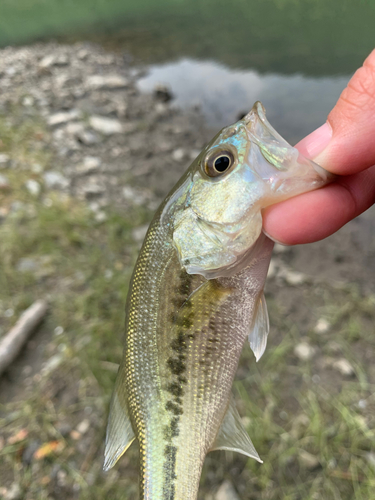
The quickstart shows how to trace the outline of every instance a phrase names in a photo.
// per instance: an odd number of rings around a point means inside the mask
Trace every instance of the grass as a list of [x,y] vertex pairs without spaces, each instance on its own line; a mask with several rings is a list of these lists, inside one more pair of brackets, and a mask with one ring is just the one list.
[[[47,298],[50,304],[48,317],[3,382],[0,410],[0,499],[15,484],[19,489],[20,497],[27,500],[68,499],[132,499],[138,496],[137,450],[134,445],[107,475],[101,471],[104,436],[109,401],[115,377],[116,365],[121,360],[124,306],[129,278],[138,248],[132,237],[132,229],[149,221],[150,214],[137,210],[130,214],[108,213],[107,221],[99,223],[85,205],[65,195],[43,191],[39,197],[33,197],[25,188],[26,179],[33,178],[43,185],[41,174],[32,171],[36,162],[43,170],[51,168],[53,153],[48,150],[48,134],[37,117],[20,120],[15,113],[12,122],[0,119],[1,152],[10,155],[14,167],[3,172],[9,179],[12,189],[0,195],[0,206],[6,215],[0,227],[0,330],[6,332],[22,311],[37,298]],[[375,485],[375,467],[370,458],[375,446],[375,372],[372,367],[374,312],[375,296],[361,293],[357,286],[308,282],[298,288],[289,287],[287,293],[296,295],[296,311],[308,306],[308,319],[304,322],[288,311],[275,283],[270,282],[267,296],[272,324],[269,346],[262,360],[257,365],[249,348],[245,347],[234,389],[237,405],[256,448],[264,461],[263,465],[232,453],[216,452],[208,455],[203,472],[199,499],[210,499],[217,488],[226,478],[233,482],[242,500],[314,500],[318,499],[359,500],[372,498]],[[312,359],[302,362],[294,355],[294,347],[300,340],[300,332],[317,351]],[[355,376],[346,378],[332,368],[330,360],[345,358],[354,366]],[[331,328],[324,334],[316,333],[313,327],[319,317],[327,318]],[[36,265],[29,271],[22,270],[21,259],[28,259]]]

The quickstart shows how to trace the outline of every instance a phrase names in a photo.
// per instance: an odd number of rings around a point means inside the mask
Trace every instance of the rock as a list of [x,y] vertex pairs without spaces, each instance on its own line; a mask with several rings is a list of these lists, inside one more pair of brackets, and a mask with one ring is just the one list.
[[40,174],[43,170],[43,169],[42,165],[35,163],[31,166],[31,171],[36,174]]
[[102,89],[117,89],[124,88],[129,86],[129,80],[119,75],[108,75],[104,76],[100,75],[91,75],[86,80],[86,86],[93,90]]
[[85,419],[79,423],[76,428],[77,431],[82,435],[84,434],[89,430],[90,426],[90,421],[87,419]]
[[347,359],[343,358],[333,362],[332,367],[343,375],[349,377],[355,376],[355,372],[354,368]]
[[75,109],[71,109],[70,111],[64,112],[60,112],[53,114],[48,117],[47,122],[50,126],[58,126],[73,120],[79,119],[81,117],[81,113],[79,110]]
[[330,323],[324,318],[320,318],[314,328],[314,332],[317,333],[321,334],[325,333],[329,330],[330,326]]
[[145,198],[139,190],[134,189],[129,186],[125,186],[122,191],[124,199],[135,204],[136,205],[141,205],[145,202]]
[[26,107],[30,107],[34,105],[34,98],[31,96],[25,96],[22,100],[22,105]]
[[68,187],[69,185],[69,180],[60,173],[55,171],[48,171],[43,174],[43,176],[44,182],[47,188],[52,189],[64,189]]
[[302,273],[297,272],[289,270],[285,272],[284,277],[285,281],[290,285],[295,286],[303,284],[306,280],[306,276]]
[[299,453],[299,458],[301,465],[305,468],[309,470],[314,470],[319,467],[321,466],[319,459],[314,455],[304,450],[300,450]]
[[32,179],[28,179],[25,184],[26,189],[27,189],[30,194],[36,197],[39,196],[39,195],[41,191],[41,185],[36,180]]
[[309,360],[313,357],[316,352],[316,349],[312,346],[306,342],[300,342],[302,343],[296,345],[294,349],[294,353],[300,360],[305,361]]
[[9,189],[10,188],[10,184],[8,178],[5,176],[0,174],[0,191],[5,191]]
[[18,262],[16,266],[16,269],[21,272],[34,272],[37,270],[38,266],[37,261],[31,258],[23,258],[18,261]]
[[101,164],[101,162],[100,158],[91,156],[85,156],[82,164],[77,166],[77,172],[84,175],[87,174],[93,173],[93,172],[97,171]]
[[50,375],[54,370],[58,368],[63,361],[64,361],[65,357],[63,353],[59,353],[51,357],[47,362],[42,365],[43,367],[40,372],[43,377],[46,377]]
[[92,181],[92,182],[88,184],[83,187],[83,193],[86,198],[89,198],[103,194],[105,190],[104,186],[95,181]]
[[173,99],[173,95],[170,89],[165,85],[161,84],[157,84],[154,88],[154,94],[155,98],[163,102],[167,102]]
[[89,55],[89,54],[88,50],[84,49],[80,49],[77,54],[78,59],[83,60],[87,59]]
[[22,493],[20,485],[18,483],[14,482],[4,495],[4,500],[18,500],[22,498]]
[[96,144],[100,142],[100,139],[98,135],[92,132],[85,130],[83,132],[79,134],[77,138],[79,139],[79,141],[88,146],[90,146]]
[[365,456],[367,461],[371,467],[375,470],[375,453],[373,452],[367,452]]
[[303,413],[298,415],[293,419],[292,424],[292,428],[290,432],[290,433],[294,439],[301,439],[306,429],[309,425],[310,421],[307,415]]
[[32,461],[33,457],[33,456],[36,451],[40,446],[41,445],[40,441],[34,440],[32,440],[28,445],[24,451],[22,455],[22,462],[29,466]]
[[55,426],[56,430],[64,437],[68,435],[72,430],[71,426],[67,423],[65,422],[58,422]]
[[240,500],[231,482],[229,481],[224,481],[219,488],[216,493],[214,497],[214,500]]
[[67,55],[63,54],[59,55],[51,54],[43,57],[39,63],[39,68],[41,69],[45,69],[49,68],[53,66],[65,66],[69,64],[69,60]]
[[0,155],[0,168],[4,168],[8,167],[10,163],[10,159],[9,155],[2,153]]
[[[65,130],[66,133],[71,136],[77,136],[82,133],[85,129],[84,124],[83,122],[71,122],[66,125]],[[55,138],[59,138],[59,134],[55,132],[54,136]],[[60,129],[56,131],[57,132],[61,131],[60,130]]]
[[99,211],[95,214],[95,218],[96,222],[97,222],[101,223],[107,220],[107,214],[103,211]]
[[185,150],[182,148],[180,148],[173,151],[172,156],[173,160],[181,162],[185,157]]
[[116,119],[96,115],[90,117],[89,122],[90,126],[96,131],[104,135],[110,136],[111,135],[121,133],[124,131],[122,123]]
[[335,341],[331,341],[327,343],[326,348],[329,353],[336,354],[341,352],[342,350],[342,348],[340,344]]

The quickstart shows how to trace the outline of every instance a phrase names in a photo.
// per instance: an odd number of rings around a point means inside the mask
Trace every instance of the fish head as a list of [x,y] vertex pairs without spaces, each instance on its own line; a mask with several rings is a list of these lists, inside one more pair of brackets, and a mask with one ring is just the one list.
[[204,148],[170,196],[163,210],[161,221],[171,227],[173,243],[178,253],[181,264],[189,274],[200,274],[209,279],[221,276],[229,276],[235,273],[262,233],[262,209],[270,205],[299,194],[318,188],[330,180],[328,172],[310,160],[305,158],[276,132],[266,119],[265,111],[261,103],[257,102],[249,113],[242,119],[233,125],[226,127]]

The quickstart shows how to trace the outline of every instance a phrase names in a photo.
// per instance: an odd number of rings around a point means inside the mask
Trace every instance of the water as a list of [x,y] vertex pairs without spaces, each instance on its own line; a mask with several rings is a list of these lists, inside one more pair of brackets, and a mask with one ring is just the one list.
[[349,75],[340,77],[306,77],[302,75],[281,75],[276,73],[262,74],[254,70],[233,70],[214,61],[200,61],[184,58],[175,62],[150,66],[147,75],[139,81],[139,89],[150,92],[159,83],[166,84],[171,87],[177,105],[182,107],[199,106],[210,125],[214,128],[220,128],[236,120],[250,109],[256,100],[261,100],[266,108],[268,118],[275,128],[283,133],[284,137],[291,142],[296,142],[323,123],[329,110],[333,107],[339,95],[349,79]]
[[130,52],[139,61],[149,65],[149,74],[139,83],[142,89],[150,91],[156,82],[163,82],[171,87],[178,105],[187,106],[199,104],[210,125],[218,128],[236,119],[240,113],[247,112],[255,100],[260,99],[265,104],[270,121],[289,141],[294,142],[321,124],[336,101],[351,75],[374,46],[375,0],[210,0],[130,0],[20,0],[14,1],[0,1],[0,45],[27,43],[54,38],[65,40],[89,39],[105,44],[111,49]]

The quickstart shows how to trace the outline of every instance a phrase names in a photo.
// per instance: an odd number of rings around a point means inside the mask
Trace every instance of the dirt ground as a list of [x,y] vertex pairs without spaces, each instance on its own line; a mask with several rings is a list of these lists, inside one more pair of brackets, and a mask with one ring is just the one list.
[[[139,93],[136,81],[145,69],[137,67],[128,55],[113,54],[91,44],[62,45],[48,44],[22,48],[8,48],[0,52],[0,238],[1,249],[0,338],[35,297],[48,297],[50,313],[11,368],[0,378],[0,499],[137,498],[136,445],[107,474],[101,471],[108,404],[121,354],[123,309],[130,272],[153,211],[214,132],[206,127],[198,109],[181,111],[175,107],[169,89],[157,88],[151,96]],[[229,453],[215,452],[206,459],[199,498],[222,500],[249,499],[370,499],[375,487],[375,371],[373,366],[375,303],[375,209],[371,209],[329,238],[316,244],[291,248],[276,246],[266,290],[271,326],[269,346],[263,359],[256,365],[249,348],[245,347],[234,389],[239,410],[258,451],[265,463],[261,466]]]

